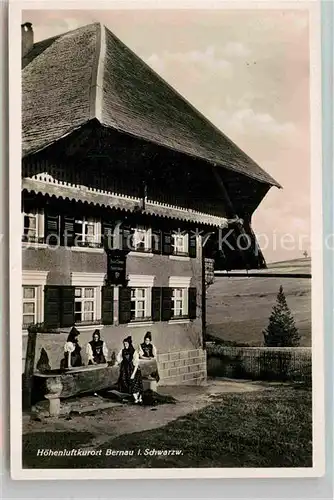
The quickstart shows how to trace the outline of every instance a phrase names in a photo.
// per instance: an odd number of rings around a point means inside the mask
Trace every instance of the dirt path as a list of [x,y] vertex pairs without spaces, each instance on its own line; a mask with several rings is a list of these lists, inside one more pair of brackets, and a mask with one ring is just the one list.
[[89,396],[80,399],[80,403],[75,401],[71,402],[72,410],[75,410],[75,405],[81,404],[82,410],[96,408],[94,412],[76,414],[70,417],[33,419],[28,417],[23,420],[23,434],[50,432],[75,433],[88,432],[93,436],[91,441],[80,448],[88,447],[92,448],[99,447],[108,441],[122,435],[145,431],[165,426],[170,422],[212,404],[216,398],[222,399],[226,393],[238,393],[265,390],[265,386],[257,383],[240,381],[220,380],[210,380],[206,386],[177,386],[159,387],[159,393],[172,396],[177,400],[177,404],[166,404],[153,407],[144,406],[140,407],[134,405],[116,404],[109,408],[100,409],[106,404],[106,399]]

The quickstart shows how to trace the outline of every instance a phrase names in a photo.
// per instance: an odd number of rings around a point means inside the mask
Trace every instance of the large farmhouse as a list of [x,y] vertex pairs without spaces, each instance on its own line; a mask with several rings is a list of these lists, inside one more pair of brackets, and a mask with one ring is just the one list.
[[[279,186],[273,179],[164,81],[104,26],[96,23],[34,44],[32,24],[27,23],[22,26],[22,167],[23,333],[30,324],[41,324],[47,352],[55,368],[62,354],[61,345],[70,327],[76,325],[81,333],[81,343],[90,340],[93,330],[98,327],[111,352],[119,349],[123,338],[131,334],[136,345],[141,341],[146,331],[150,331],[159,354],[160,375],[164,383],[198,383],[206,378],[206,368],[203,335],[205,327],[205,264],[213,258],[220,269],[249,269],[266,266],[262,254],[258,251],[251,227],[251,216],[271,186]],[[252,244],[220,247],[219,242],[233,228],[233,243],[242,238]]]

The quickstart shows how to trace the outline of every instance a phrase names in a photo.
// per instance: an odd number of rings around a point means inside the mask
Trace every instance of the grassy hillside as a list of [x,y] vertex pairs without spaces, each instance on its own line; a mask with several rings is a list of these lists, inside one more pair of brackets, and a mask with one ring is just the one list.
[[[301,346],[311,346],[311,279],[285,278],[263,278],[259,277],[249,278],[221,277],[215,279],[215,283],[209,287],[207,302],[207,333],[225,340],[252,345],[261,345],[263,341],[262,331],[267,326],[272,307],[275,303],[279,286],[282,285],[290,308],[293,314],[301,336]],[[268,270],[275,272],[310,273],[311,264],[309,259],[300,259],[292,261],[268,264]]]

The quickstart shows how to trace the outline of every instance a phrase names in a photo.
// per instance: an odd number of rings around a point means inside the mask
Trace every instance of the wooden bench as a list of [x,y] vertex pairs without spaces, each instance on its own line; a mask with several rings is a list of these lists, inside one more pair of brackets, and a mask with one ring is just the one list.
[[[60,399],[67,398],[81,394],[88,393],[92,393],[114,387],[117,383],[120,369],[119,365],[99,364],[101,365],[92,365],[64,370],[51,370],[45,373],[35,372],[33,379],[33,386],[38,387],[42,390],[44,397],[49,400],[49,414],[56,417],[60,412]],[[146,360],[140,359],[139,365],[142,375],[144,384],[147,385],[147,381],[149,381],[152,373],[157,372],[157,363],[155,359]]]

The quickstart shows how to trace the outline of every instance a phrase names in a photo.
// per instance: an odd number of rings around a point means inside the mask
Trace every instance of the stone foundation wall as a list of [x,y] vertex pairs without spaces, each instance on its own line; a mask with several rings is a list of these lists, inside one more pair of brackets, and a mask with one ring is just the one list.
[[161,379],[160,382],[161,385],[177,385],[181,384],[186,385],[198,385],[206,381],[207,376],[206,359],[206,352],[202,349],[197,349],[161,354],[158,357],[159,374]]

